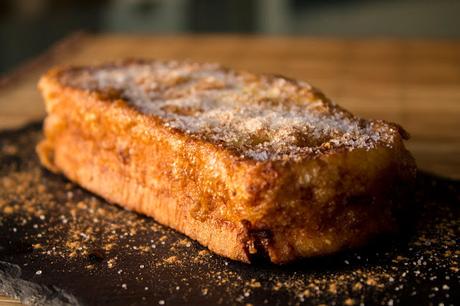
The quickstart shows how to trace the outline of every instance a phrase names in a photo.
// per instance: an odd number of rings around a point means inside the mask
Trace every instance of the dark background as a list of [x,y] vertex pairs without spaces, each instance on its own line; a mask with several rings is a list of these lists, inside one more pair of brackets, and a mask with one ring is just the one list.
[[0,75],[5,73],[25,59],[35,55],[42,51],[55,41],[77,30],[84,30],[94,32],[128,32],[173,34],[190,33],[250,33],[254,34],[324,36],[333,37],[386,37],[409,38],[460,38],[460,0],[285,0],[209,0],[24,0],[0,0]]

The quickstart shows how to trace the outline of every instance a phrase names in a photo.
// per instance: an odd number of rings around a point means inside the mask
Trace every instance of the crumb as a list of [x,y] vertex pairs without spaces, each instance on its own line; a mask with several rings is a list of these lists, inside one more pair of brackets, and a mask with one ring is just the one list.
[[7,206],[3,208],[3,213],[8,214],[14,213],[12,212],[14,211],[13,208],[11,206]]
[[376,286],[377,284],[376,280],[373,278],[369,278],[366,280],[366,284],[370,286]]
[[254,288],[261,288],[262,286],[260,282],[255,279],[251,279],[251,280],[248,284],[249,287]]
[[356,302],[352,299],[350,298],[346,298],[348,299],[345,299],[344,304],[350,306],[350,305],[354,305],[355,303]]
[[171,256],[167,258],[164,261],[169,264],[181,263],[180,262],[180,260],[176,257],[178,256]]
[[329,289],[328,289],[330,293],[335,294],[337,293],[337,288],[336,284],[332,283],[334,284],[330,284],[329,287]]
[[107,262],[107,266],[110,270],[111,269],[114,267],[115,263],[116,262],[114,258],[112,258],[108,260]]

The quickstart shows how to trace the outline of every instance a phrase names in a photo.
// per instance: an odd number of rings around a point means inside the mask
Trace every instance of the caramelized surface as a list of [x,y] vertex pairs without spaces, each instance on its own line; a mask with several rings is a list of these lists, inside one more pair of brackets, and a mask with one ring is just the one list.
[[270,75],[257,75],[246,72],[230,70],[215,64],[201,64],[185,62],[135,61],[126,61],[88,68],[74,68],[63,71],[59,76],[60,82],[67,86],[91,91],[95,90],[111,98],[122,98],[141,112],[161,118],[164,125],[179,130],[192,136],[232,149],[242,156],[262,161],[267,160],[287,159],[327,152],[338,148],[353,149],[371,149],[383,144],[390,146],[398,132],[396,127],[383,122],[360,119],[335,105],[307,83]]

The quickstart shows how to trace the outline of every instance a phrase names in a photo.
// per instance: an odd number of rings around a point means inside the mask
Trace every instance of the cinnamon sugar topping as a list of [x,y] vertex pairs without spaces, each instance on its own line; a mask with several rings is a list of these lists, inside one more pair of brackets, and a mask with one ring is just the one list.
[[60,81],[69,86],[106,93],[116,94],[127,101],[138,110],[161,118],[165,125],[191,135],[235,150],[242,156],[259,160],[269,160],[289,158],[325,152],[339,147],[349,149],[371,149],[379,145],[391,145],[398,132],[394,126],[380,121],[363,120],[352,115],[334,104],[307,83],[270,75],[257,75],[245,72],[229,70],[215,64],[204,64],[170,61],[166,62],[154,61],[127,61],[119,63],[88,68],[78,68],[67,70],[60,75]]

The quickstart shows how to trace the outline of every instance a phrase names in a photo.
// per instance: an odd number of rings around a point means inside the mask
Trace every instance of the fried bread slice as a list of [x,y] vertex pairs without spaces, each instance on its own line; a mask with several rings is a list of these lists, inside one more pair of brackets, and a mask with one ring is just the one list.
[[171,61],[126,60],[97,66],[54,68],[44,75],[39,83],[48,114],[44,126],[45,139],[36,147],[42,164],[50,170],[63,173],[66,177],[113,203],[146,215],[189,236],[216,253],[247,263],[262,257],[274,263],[286,263],[299,258],[329,254],[348,248],[363,245],[378,234],[394,231],[398,228],[398,216],[408,205],[415,173],[415,162],[403,145],[404,131],[397,125],[378,120],[366,120],[357,117],[333,103],[319,91],[306,83],[279,76],[231,70],[217,64]]

